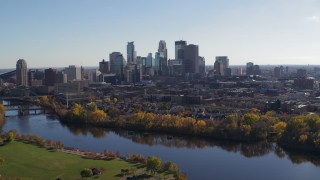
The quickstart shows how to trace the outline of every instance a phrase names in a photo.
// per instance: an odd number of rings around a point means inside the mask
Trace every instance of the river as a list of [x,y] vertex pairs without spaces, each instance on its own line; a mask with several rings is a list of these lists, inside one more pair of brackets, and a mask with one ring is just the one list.
[[14,111],[6,111],[6,121],[2,128],[5,131],[16,129],[22,134],[35,134],[47,139],[62,141],[66,147],[73,147],[96,152],[103,152],[104,149],[115,151],[119,151],[121,155],[125,155],[129,153],[137,153],[142,154],[146,157],[152,155],[160,157],[164,161],[172,161],[178,164],[179,168],[186,173],[189,179],[213,180],[228,179],[251,179],[268,180],[272,179],[309,180],[315,180],[320,178],[320,155],[313,155],[289,152],[285,151],[273,143],[264,142],[251,144],[241,143],[215,141],[206,139],[153,133],[147,133],[129,132],[125,130],[115,130],[98,128],[72,127],[61,124],[55,116],[47,115],[37,115],[17,116],[18,112]]

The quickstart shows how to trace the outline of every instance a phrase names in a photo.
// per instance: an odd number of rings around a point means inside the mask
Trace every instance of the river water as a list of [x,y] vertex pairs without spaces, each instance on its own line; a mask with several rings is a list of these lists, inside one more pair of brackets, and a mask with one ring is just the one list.
[[103,152],[104,149],[115,151],[119,151],[121,155],[125,155],[129,153],[137,153],[142,154],[146,157],[152,155],[160,157],[164,161],[172,161],[178,164],[179,168],[186,173],[189,179],[204,180],[247,179],[272,180],[276,179],[305,180],[315,180],[320,178],[320,155],[303,154],[284,151],[275,144],[265,142],[250,144],[242,143],[222,142],[205,139],[163,134],[130,132],[123,130],[115,130],[98,128],[78,127],[72,127],[61,124],[55,116],[45,115],[39,115],[17,116],[18,111],[6,111],[6,122],[1,129],[7,131],[13,129],[17,130],[22,134],[35,134],[47,139],[62,141],[66,147],[73,147],[96,152]]

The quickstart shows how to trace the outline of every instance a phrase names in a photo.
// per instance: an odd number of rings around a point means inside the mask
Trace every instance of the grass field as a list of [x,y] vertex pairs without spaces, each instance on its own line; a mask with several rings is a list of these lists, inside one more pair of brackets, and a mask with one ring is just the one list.
[[39,180],[46,180],[55,179],[59,177],[63,180],[67,180],[80,179],[80,171],[86,168],[96,167],[97,169],[104,168],[105,170],[100,177],[96,178],[87,178],[90,179],[99,179],[104,180],[121,179],[115,175],[120,174],[121,169],[127,169],[135,167],[137,165],[120,160],[99,160],[85,159],[79,156],[75,155],[71,155],[59,152],[51,152],[44,148],[41,148],[37,146],[20,142],[12,142],[8,144],[0,147],[0,156],[4,158],[5,162],[0,165],[0,171],[1,177],[5,179],[12,178],[16,178],[20,177],[24,180],[30,179]]

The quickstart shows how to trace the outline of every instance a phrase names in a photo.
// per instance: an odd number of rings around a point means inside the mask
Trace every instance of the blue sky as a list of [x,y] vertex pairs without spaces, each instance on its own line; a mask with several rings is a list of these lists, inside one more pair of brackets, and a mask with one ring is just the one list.
[[108,60],[108,55],[113,51],[120,51],[126,56],[126,45],[128,41],[135,41],[137,55],[146,56],[150,52],[154,53],[158,47],[159,40],[165,40],[168,48],[169,57],[174,59],[174,41],[182,39],[191,44],[199,44],[200,55],[205,57],[207,64],[213,64],[215,56],[224,55],[229,56],[230,64],[244,64],[250,60],[258,64],[320,64],[320,0],[156,0],[21,0],[0,0],[0,68],[12,68],[20,57],[27,61],[29,67],[61,67],[69,65],[98,66],[98,62],[104,59]]

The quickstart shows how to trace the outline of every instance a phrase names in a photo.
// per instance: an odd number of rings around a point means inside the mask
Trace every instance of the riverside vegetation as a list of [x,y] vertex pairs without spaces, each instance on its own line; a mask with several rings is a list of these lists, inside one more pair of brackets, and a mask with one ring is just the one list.
[[[221,120],[212,119],[208,120],[200,120],[193,117],[184,116],[183,113],[177,114],[156,114],[152,112],[145,112],[137,110],[129,114],[123,113],[116,106],[106,109],[98,109],[96,104],[92,102],[85,107],[75,102],[70,109],[60,108],[57,109],[58,104],[47,101],[51,107],[56,108],[56,112],[59,116],[62,122],[76,124],[86,124],[101,127],[123,128],[129,130],[152,131],[183,134],[224,140],[247,141],[254,141],[269,140],[277,142],[280,146],[297,150],[320,152],[320,116],[317,114],[293,115],[288,115],[278,114],[273,111],[262,113],[257,109],[253,108],[250,112],[243,114],[236,113],[227,115],[225,119]],[[117,103],[116,101],[111,103]]]
[[[120,153],[106,150],[102,153],[94,153],[72,148],[65,148],[61,141],[54,142],[50,140],[46,140],[36,135],[20,135],[17,131],[11,130],[12,131],[0,133],[0,179],[75,179],[89,178],[112,179],[123,179],[130,178],[135,179],[139,178],[150,179],[174,179],[183,180],[188,178],[181,172],[176,164],[172,162],[163,162],[160,158],[152,156],[146,158],[140,154],[129,154],[125,157],[120,157]],[[3,124],[4,118],[5,107],[0,103],[0,119]]]

